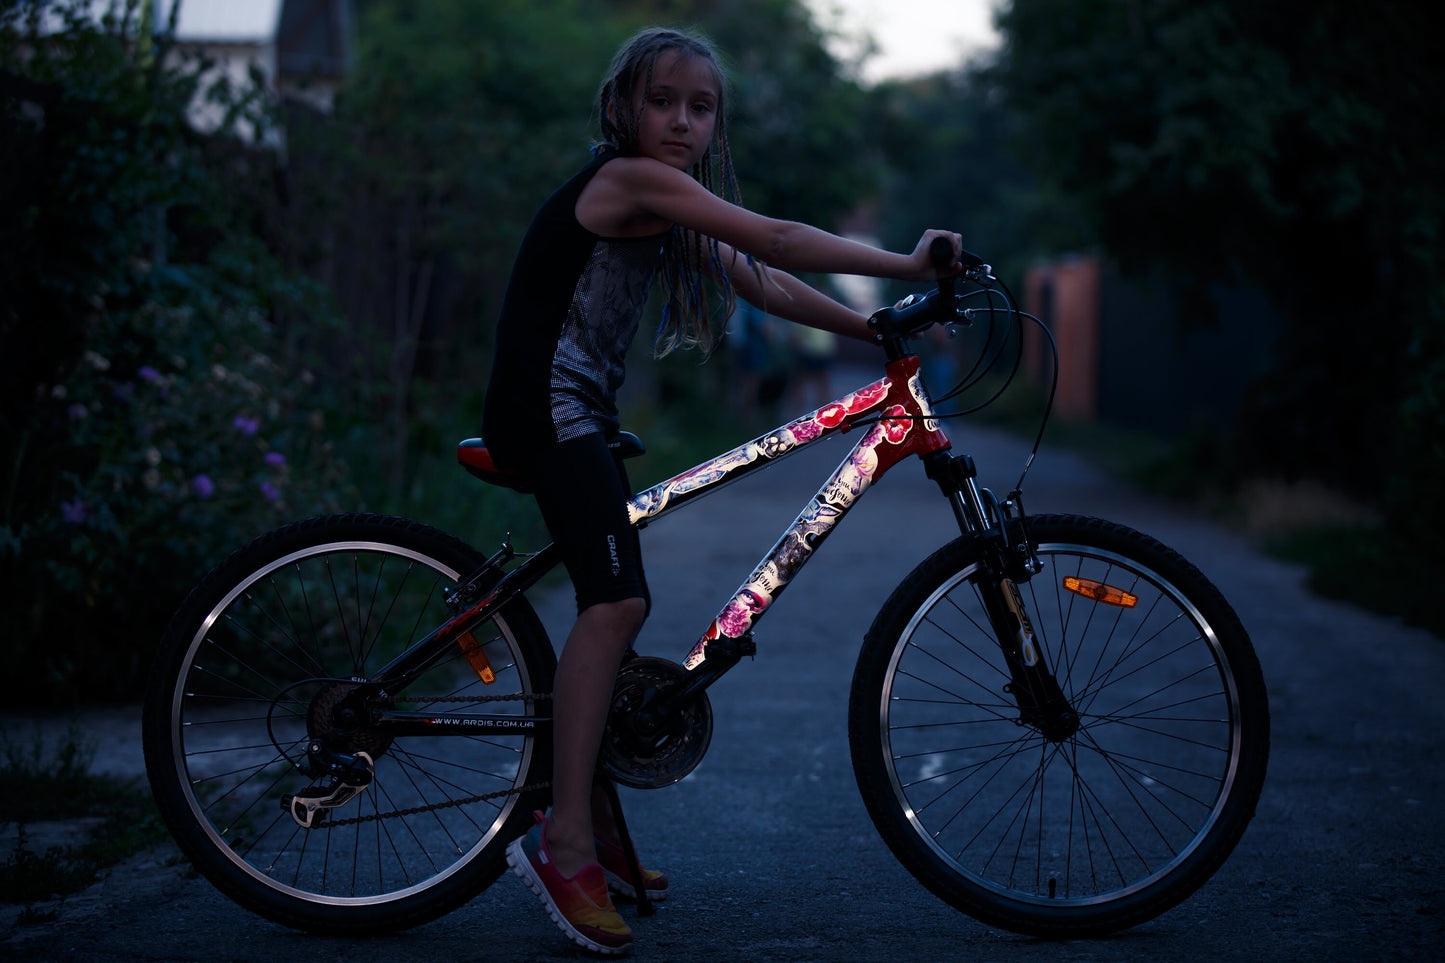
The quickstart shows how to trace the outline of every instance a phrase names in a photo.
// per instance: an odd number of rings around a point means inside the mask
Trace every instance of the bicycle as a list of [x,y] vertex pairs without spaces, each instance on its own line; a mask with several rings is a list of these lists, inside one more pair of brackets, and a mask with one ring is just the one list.
[[[1021,326],[1023,315],[983,261],[968,254],[962,295],[950,279],[871,318],[886,361],[881,379],[632,497],[628,511],[638,527],[833,433],[859,431],[859,441],[680,662],[632,655],[619,671],[599,768],[612,783],[645,789],[675,784],[702,761],[713,726],[706,689],[756,648],[752,629],[870,484],[914,454],[950,504],[961,531],[903,578],[864,634],[847,712],[852,765],[869,816],[896,857],[935,895],[989,925],[1045,937],[1099,935],[1147,921],[1187,898],[1225,862],[1251,818],[1263,784],[1269,743],[1267,693],[1248,635],[1227,601],[1196,567],[1152,538],[1117,523],[1065,514],[1027,515],[1019,486],[1003,500],[978,485],[972,458],[952,451],[908,343],[933,325],[989,322],[988,355],[998,314]],[[181,606],[161,645],[143,713],[143,738],[149,779],[166,824],[197,870],[241,906],[296,929],[354,936],[402,929],[437,918],[473,898],[503,871],[505,847],[546,803],[550,764],[548,698],[556,654],[525,593],[558,563],[554,547],[521,555],[506,541],[490,558],[437,529],[400,518],[355,514],[311,518],[257,538],[207,575]],[[517,487],[475,438],[458,445],[459,463],[488,482]],[[613,442],[618,458],[640,453],[641,441],[625,432]]]

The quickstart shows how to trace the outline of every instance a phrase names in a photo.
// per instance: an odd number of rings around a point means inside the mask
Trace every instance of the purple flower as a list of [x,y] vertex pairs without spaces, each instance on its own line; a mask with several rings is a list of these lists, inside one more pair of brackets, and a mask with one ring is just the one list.
[[68,416],[72,420],[80,420],[87,417],[88,412],[84,405],[78,404],[72,404],[67,409]]
[[265,462],[269,465],[277,467],[285,465],[286,461],[286,457],[280,452],[271,451],[266,453],[264,457]]
[[191,480],[191,484],[197,496],[202,499],[208,499],[214,494],[215,488],[214,484],[207,474],[202,473],[197,475]]
[[148,365],[140,368],[137,373],[138,377],[142,380],[150,383],[154,383],[160,380],[161,374],[154,368]]
[[259,424],[258,420],[239,415],[233,419],[233,426],[243,434],[248,436],[255,435],[259,428]]
[[61,507],[62,517],[68,523],[76,524],[84,521],[87,516],[87,510],[84,502],[78,499],[71,502],[62,503]]
[[280,492],[273,484],[268,481],[262,481],[259,486],[260,490],[267,501],[274,503],[280,498]]

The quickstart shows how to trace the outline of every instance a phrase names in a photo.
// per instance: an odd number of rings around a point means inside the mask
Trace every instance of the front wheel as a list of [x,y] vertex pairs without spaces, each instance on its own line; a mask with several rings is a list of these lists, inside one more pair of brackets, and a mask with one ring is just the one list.
[[[550,776],[549,740],[519,729],[518,735],[398,735],[377,725],[378,712],[411,710],[438,719],[460,711],[531,716],[550,709],[531,696],[550,692],[556,660],[544,629],[525,599],[515,599],[432,663],[403,691],[387,692],[364,681],[449,616],[444,592],[483,564],[482,556],[458,540],[418,523],[374,515],[343,515],[307,520],[263,536],[222,563],[184,601],[161,644],[143,712],[143,739],[148,775],[161,815],[196,869],[226,895],[254,912],[294,928],[351,936],[395,930],[426,922],[463,904],[499,875],[509,839],[523,831],[542,795],[533,787]],[[305,824],[289,804],[317,781],[307,773],[309,748],[324,744],[333,757],[357,760],[359,792]],[[475,696],[503,698],[478,705]]]
[[987,924],[1035,936],[1064,937],[1104,934],[1151,919],[1187,897],[1214,873],[1240,839],[1261,793],[1268,751],[1268,706],[1262,675],[1246,631],[1222,595],[1193,565],[1155,540],[1115,523],[1060,514],[1030,519],[1043,571],[1019,586],[1042,657],[1077,717],[1077,725],[1053,730],[1028,722],[1011,692],[1011,676],[981,600],[984,558],[977,542],[962,537],[930,556],[894,591],[868,632],[854,676],[850,701],[850,746],[860,790],[875,825],[899,860],[936,895]]

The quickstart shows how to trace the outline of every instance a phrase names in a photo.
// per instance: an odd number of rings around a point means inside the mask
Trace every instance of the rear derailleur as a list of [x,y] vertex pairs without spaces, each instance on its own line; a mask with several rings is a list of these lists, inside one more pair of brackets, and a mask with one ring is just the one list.
[[282,797],[282,805],[300,827],[307,829],[320,828],[325,822],[327,811],[344,805],[372,784],[374,773],[374,761],[367,752],[359,751],[352,755],[328,751],[320,741],[314,739],[307,745],[307,772],[317,778],[315,782],[295,794]]

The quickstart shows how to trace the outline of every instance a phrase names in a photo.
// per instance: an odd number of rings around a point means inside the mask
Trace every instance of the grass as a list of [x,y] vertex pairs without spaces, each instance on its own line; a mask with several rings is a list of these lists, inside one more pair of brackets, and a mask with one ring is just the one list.
[[1306,568],[1306,586],[1322,597],[1347,602],[1378,614],[1395,618],[1445,637],[1445,611],[1434,600],[1433,576],[1439,561],[1431,555],[1431,541],[1423,532],[1407,536],[1391,530],[1376,507],[1309,478],[1292,481],[1252,477],[1233,461],[1227,442],[1218,435],[1196,430],[1170,446],[1135,449],[1148,455],[1116,462],[1120,475],[1144,489],[1187,503],[1250,537],[1263,552]]
[[[89,769],[94,754],[72,729],[57,746],[47,751],[38,737],[25,746],[14,743],[0,731],[0,823],[15,825],[0,867],[0,903],[31,905],[77,892],[94,883],[107,869],[144,850],[163,842],[167,837],[148,792],[134,784],[92,774]],[[88,819],[94,822],[79,842],[36,851],[27,828],[33,823]],[[31,907],[21,920],[41,921],[48,915]]]
[[[1407,538],[1391,532],[1373,507],[1311,480],[1291,482],[1250,477],[1246,467],[1239,464],[1227,436],[1208,426],[1194,426],[1172,442],[1153,434],[1098,424],[1069,423],[1055,418],[1049,425],[1044,444],[1073,450],[1101,469],[1148,492],[1182,503],[1248,535],[1263,552],[1307,569],[1306,585],[1320,596],[1350,603],[1445,637],[1445,609],[1434,602],[1432,577],[1440,563],[1431,556],[1428,537]],[[978,417],[990,424],[1032,439],[1041,406],[1029,391],[1016,388]]]
[[1275,556],[1304,565],[1309,570],[1308,587],[1323,596],[1349,602],[1378,613],[1393,616],[1445,638],[1445,612],[1434,595],[1439,559],[1430,557],[1417,540],[1398,538],[1379,526],[1328,526],[1304,529],[1276,536],[1265,544]]

